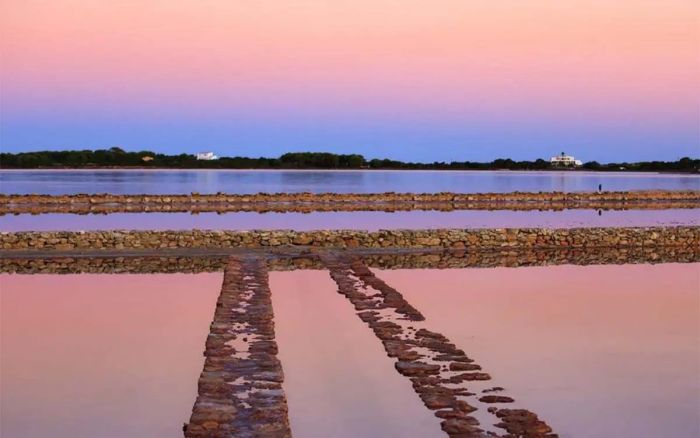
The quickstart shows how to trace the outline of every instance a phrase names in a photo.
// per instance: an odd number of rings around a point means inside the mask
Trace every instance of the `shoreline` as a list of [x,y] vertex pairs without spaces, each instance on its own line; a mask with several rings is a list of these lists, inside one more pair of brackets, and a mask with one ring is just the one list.
[[302,173],[307,172],[368,173],[375,172],[379,173],[384,172],[464,173],[497,173],[520,174],[550,173],[557,174],[577,174],[632,175],[683,176],[700,178],[700,173],[696,172],[617,170],[565,169],[543,169],[521,170],[497,169],[364,169],[334,169],[312,168],[303,169],[297,168],[243,168],[239,169],[225,168],[179,168],[157,167],[130,167],[117,167],[73,168],[69,167],[53,168],[0,168],[0,173],[29,172],[91,172],[128,171],[141,172],[147,171],[160,172],[290,172]]

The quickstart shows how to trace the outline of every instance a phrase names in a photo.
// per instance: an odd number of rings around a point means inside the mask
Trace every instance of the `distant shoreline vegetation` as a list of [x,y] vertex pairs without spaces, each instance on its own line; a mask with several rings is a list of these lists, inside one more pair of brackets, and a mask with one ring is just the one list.
[[[561,170],[562,166],[553,166],[549,161],[541,159],[533,161],[515,161],[511,159],[497,159],[490,162],[479,162],[463,161],[423,163],[405,162],[387,159],[368,159],[358,154],[339,154],[319,152],[296,152],[284,154],[277,158],[221,157],[214,160],[197,159],[195,154],[166,155],[148,151],[128,152],[116,146],[109,149],[89,150],[47,151],[13,153],[0,153],[0,169],[73,169],[126,168],[219,169],[352,169],[437,170]],[[700,173],[700,159],[685,157],[677,161],[657,161],[610,163],[587,162],[575,169],[598,171],[635,171]]]

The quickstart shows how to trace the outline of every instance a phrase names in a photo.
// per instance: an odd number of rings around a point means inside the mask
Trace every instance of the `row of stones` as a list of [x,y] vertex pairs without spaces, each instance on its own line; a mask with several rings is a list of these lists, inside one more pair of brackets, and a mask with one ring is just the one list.
[[90,204],[111,203],[164,203],[168,204],[187,203],[237,203],[260,202],[368,202],[458,202],[487,201],[492,202],[591,200],[596,201],[668,200],[693,200],[700,201],[700,191],[647,190],[643,191],[568,192],[519,192],[497,193],[456,193],[450,192],[428,193],[398,193],[394,192],[374,193],[312,193],[308,192],[286,193],[228,194],[224,193],[208,194],[193,193],[189,194],[83,194],[57,195],[27,194],[0,194],[0,204],[13,203],[29,203],[33,204],[50,203],[86,203]]
[[100,204],[96,205],[76,204],[17,204],[0,205],[0,216],[8,215],[60,213],[84,215],[103,215],[117,213],[189,213],[195,215],[202,213],[215,213],[219,214],[249,212],[264,214],[271,213],[352,212],[365,211],[382,212],[417,211],[432,211],[445,212],[463,210],[482,210],[489,211],[498,210],[521,211],[561,211],[569,209],[616,210],[643,210],[688,209],[700,208],[700,201],[642,201],[620,202],[516,202],[428,203],[345,203],[297,203],[293,204],[281,203],[219,204],[193,205],[181,204]]
[[123,212],[189,212],[193,213],[210,212],[300,212],[305,213],[317,211],[388,211],[429,210],[446,211],[476,209],[481,210],[505,209],[512,210],[559,210],[575,208],[602,209],[645,209],[698,208],[700,204],[700,191],[636,191],[632,192],[546,192],[476,193],[472,194],[444,193],[415,194],[409,193],[341,194],[286,193],[245,195],[227,194],[205,195],[117,195],[107,194],[85,195],[0,195],[0,215],[9,214],[73,213],[78,214],[105,214]]
[[[441,421],[441,429],[451,437],[519,436],[538,437],[553,437],[552,429],[529,410],[504,408],[502,404],[515,402],[510,396],[489,394],[502,391],[502,387],[482,387],[479,395],[466,385],[478,387],[478,382],[491,381],[491,376],[443,335],[424,328],[424,316],[406,301],[402,295],[373,274],[363,262],[345,260],[334,255],[322,254],[322,258],[330,270],[331,276],[338,285],[338,292],[344,295],[353,305],[359,318],[369,326],[383,345],[388,356],[395,359],[395,367],[398,372],[410,379],[414,390],[423,402]],[[505,435],[483,429],[486,425],[479,422],[472,414],[477,409],[477,405],[498,417],[495,427],[505,429]]]
[[382,230],[373,232],[357,230],[323,230],[309,231],[275,230],[270,231],[206,230],[161,231],[141,230],[126,231],[116,230],[93,231],[15,232],[0,232],[0,250],[57,250],[62,251],[95,249],[99,250],[201,248],[250,248],[296,246],[304,246],[334,248],[385,248],[392,247],[415,248],[487,249],[500,248],[593,247],[637,247],[678,246],[695,247],[700,244],[700,227],[696,226],[630,228],[620,227],[555,229],[539,228],[478,229],[390,230]]
[[189,423],[182,428],[187,438],[245,437],[291,437],[286,397],[281,385],[284,379],[281,364],[277,357],[270,289],[264,261],[257,259],[246,259],[238,260],[231,258],[226,266],[222,288],[206,342],[204,367],[198,382],[198,394]]
[[[577,265],[677,263],[689,263],[700,262],[700,247],[659,246],[655,247],[633,247],[625,248],[607,247],[593,248],[524,249],[501,251],[453,251],[399,254],[366,254],[361,259],[369,266],[382,269],[439,269],[481,267],[512,267],[568,264]],[[31,274],[43,273],[60,274],[87,273],[194,273],[223,271],[227,257],[177,256],[164,257],[148,256],[122,257],[107,257],[97,256],[93,257],[0,258],[0,273]],[[286,256],[280,254],[268,261],[268,270],[285,271],[301,269],[324,269],[317,257],[303,256]]]

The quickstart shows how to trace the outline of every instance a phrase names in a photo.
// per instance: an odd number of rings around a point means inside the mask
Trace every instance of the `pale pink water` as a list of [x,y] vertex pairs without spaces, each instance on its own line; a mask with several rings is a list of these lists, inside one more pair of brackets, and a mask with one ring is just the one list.
[[221,274],[115,275],[0,275],[2,337],[1,402],[0,434],[3,438],[48,437],[180,437],[182,424],[188,420],[197,390],[197,380],[202,369],[204,344],[221,284]]
[[443,436],[438,419],[424,407],[412,389],[410,381],[394,371],[394,360],[386,356],[381,343],[374,334],[356,315],[352,304],[343,296],[336,292],[337,288],[327,271],[295,271],[291,272],[271,272],[270,278],[280,359],[285,373],[284,387],[287,395],[292,432],[299,437],[420,437]]
[[0,231],[102,230],[115,229],[280,229],[308,230],[329,229],[364,229],[368,230],[414,228],[493,228],[516,227],[550,227],[563,228],[613,226],[617,227],[693,225],[700,225],[700,209],[625,210],[598,211],[590,209],[574,209],[558,211],[460,210],[445,212],[438,211],[356,212],[268,213],[243,212],[231,213],[122,213],[81,215],[71,214],[6,215],[0,216]]
[[665,264],[661,265],[554,266],[549,267],[442,270],[388,270],[375,272],[424,314],[430,327],[447,336],[492,375],[494,383],[504,387],[518,402],[540,415],[563,437],[700,437],[700,264]]
[[[492,375],[494,385],[500,385],[523,406],[535,411],[564,437],[697,437],[700,431],[700,264],[665,264],[435,270],[388,270],[374,271],[427,317],[426,326],[447,336]],[[222,280],[219,274],[124,275],[0,275],[1,342],[1,437],[59,436],[181,436],[180,427],[189,417],[203,360],[202,352]],[[277,335],[293,432],[302,437],[406,436],[413,437],[442,436],[438,420],[421,403],[407,379],[397,373],[373,332],[358,319],[351,304],[339,294],[327,271],[270,272]]]

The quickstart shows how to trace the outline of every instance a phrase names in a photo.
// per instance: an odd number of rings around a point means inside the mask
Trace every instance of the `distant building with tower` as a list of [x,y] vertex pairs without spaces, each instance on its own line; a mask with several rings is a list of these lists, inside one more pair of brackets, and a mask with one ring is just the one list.
[[196,159],[199,160],[205,160],[207,161],[216,160],[220,157],[216,156],[213,152],[202,152],[196,154]]
[[562,151],[561,154],[557,156],[550,157],[550,164],[555,167],[577,167],[583,164],[581,160],[576,160],[573,156],[567,155]]

